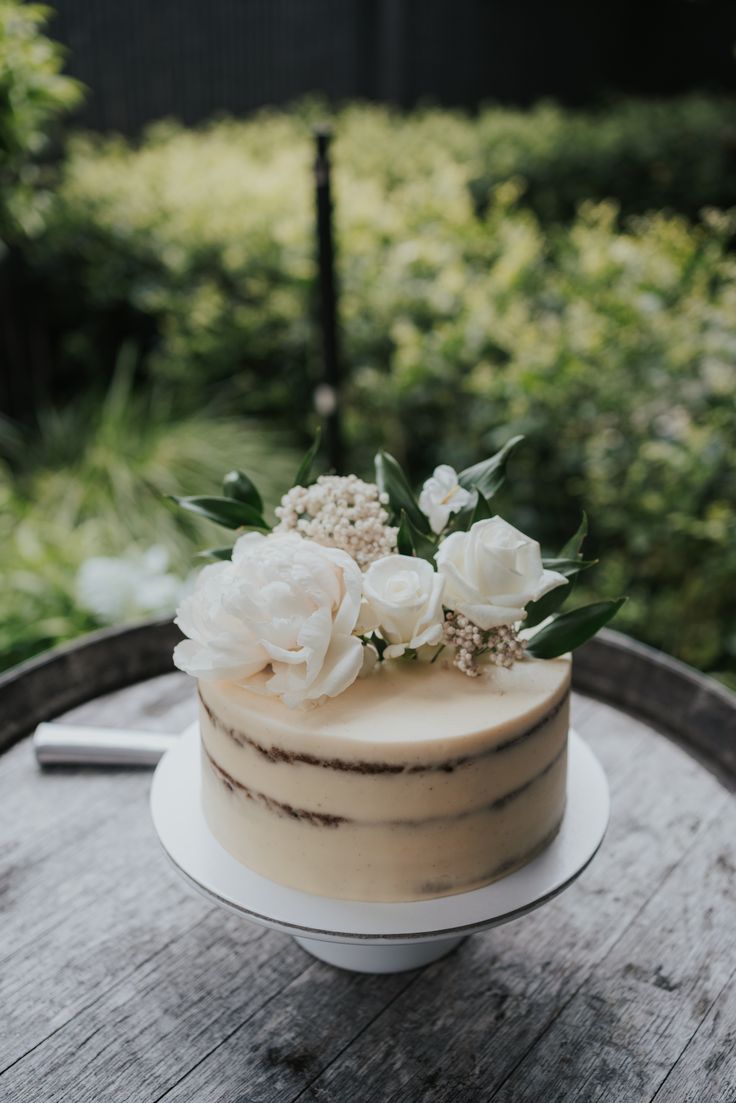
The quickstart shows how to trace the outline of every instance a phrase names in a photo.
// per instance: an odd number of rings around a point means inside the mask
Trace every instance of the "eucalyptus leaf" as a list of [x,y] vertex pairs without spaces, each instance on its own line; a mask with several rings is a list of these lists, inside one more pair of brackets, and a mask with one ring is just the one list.
[[271,528],[258,511],[246,503],[229,497],[202,496],[186,497],[169,496],[179,505],[189,511],[230,529],[246,527],[268,530]]
[[588,520],[586,512],[583,510],[580,526],[574,535],[568,540],[559,553],[559,559],[570,559],[580,557],[582,545],[588,533]]
[[537,632],[527,644],[527,653],[541,659],[552,659],[573,650],[594,636],[596,632],[611,620],[626,601],[625,596],[614,600],[595,603],[556,616],[554,620]]
[[227,561],[231,559],[233,549],[231,545],[224,547],[215,547],[203,550],[196,554],[195,558],[204,558]]
[[254,483],[245,473],[239,470],[232,470],[226,474],[223,480],[223,492],[225,496],[247,503],[259,513],[263,514],[263,500]]
[[293,486],[306,486],[310,485],[311,477],[311,472],[321,441],[321,429],[318,429],[313,442],[303,459],[296,474]]
[[395,518],[400,518],[402,509],[406,514],[409,520],[418,532],[427,534],[430,530],[428,520],[419,507],[405,474],[397,460],[388,453],[380,451],[375,458],[376,481],[380,490],[388,495],[392,513]]
[[489,458],[463,470],[458,477],[459,484],[466,489],[471,490],[476,489],[488,499],[492,497],[504,482],[507,462],[512,452],[524,438],[520,435],[510,439],[499,452]]

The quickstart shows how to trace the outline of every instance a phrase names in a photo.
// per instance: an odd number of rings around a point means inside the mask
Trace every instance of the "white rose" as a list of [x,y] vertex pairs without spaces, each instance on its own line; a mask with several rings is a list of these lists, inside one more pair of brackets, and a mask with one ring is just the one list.
[[444,603],[447,607],[464,615],[484,630],[513,623],[522,619],[527,604],[567,581],[561,574],[543,568],[539,544],[497,516],[474,523],[468,532],[453,533],[442,543],[436,555],[438,571],[445,579]]
[[[210,565],[201,570],[194,593],[181,602],[176,622],[188,638],[176,646],[173,659],[178,667],[203,680],[227,680],[279,697],[290,707],[340,694],[357,678],[363,662],[363,645],[353,634],[361,604],[362,575],[355,561],[344,551],[315,544],[293,533],[270,535],[247,533],[234,545],[232,561]],[[262,679],[254,679],[269,666],[273,673],[261,689]]]
[[419,507],[428,518],[433,532],[438,535],[446,526],[452,513],[458,512],[472,501],[472,493],[461,487],[458,481],[458,475],[450,465],[441,465],[436,467],[432,475],[424,484],[419,499]]
[[443,629],[442,591],[443,581],[427,561],[409,556],[395,554],[384,557],[374,562],[364,575],[363,587],[366,606],[362,614],[363,624],[380,630],[381,635],[389,644],[384,653],[387,658],[400,657],[407,648],[418,648],[426,644],[439,644]]

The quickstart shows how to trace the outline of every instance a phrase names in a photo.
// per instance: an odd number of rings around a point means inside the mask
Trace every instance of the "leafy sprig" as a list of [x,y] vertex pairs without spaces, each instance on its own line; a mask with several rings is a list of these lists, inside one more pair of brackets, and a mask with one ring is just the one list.
[[554,658],[573,650],[594,636],[598,630],[610,621],[626,601],[625,596],[614,600],[594,603],[560,614],[560,609],[571,596],[578,574],[594,566],[598,560],[586,560],[582,558],[582,547],[588,531],[587,516],[584,511],[579,528],[560,550],[557,558],[543,558],[543,564],[546,569],[557,571],[568,579],[567,585],[557,587],[526,607],[525,628],[535,627],[543,622],[548,621],[527,643],[527,652],[537,658]]
[[[496,454],[460,472],[458,484],[472,494],[471,501],[452,518],[444,533],[434,534],[400,463],[390,454],[382,450],[375,457],[376,484],[388,499],[387,508],[390,522],[397,526],[397,547],[400,554],[423,558],[433,564],[441,538],[450,533],[467,531],[479,521],[492,518],[493,511],[490,501],[505,481],[509,457],[524,438],[517,436],[510,439]],[[597,560],[583,558],[582,547],[588,531],[587,515],[583,513],[580,526],[554,557],[543,558],[543,566],[562,575],[568,580],[566,586],[558,586],[526,607],[525,629],[543,626],[527,642],[527,652],[536,658],[551,659],[572,650],[584,643],[613,618],[626,600],[622,598],[594,603],[566,612],[560,612],[573,593],[578,575],[596,564]],[[263,498],[251,478],[243,471],[235,469],[226,474],[223,481],[223,496],[172,497],[179,506],[231,530],[248,529],[269,532],[272,527],[265,518]],[[313,481],[312,474],[320,443],[318,432],[296,473],[293,486],[308,486]],[[232,547],[211,547],[199,553],[200,557],[222,560],[231,559]]]

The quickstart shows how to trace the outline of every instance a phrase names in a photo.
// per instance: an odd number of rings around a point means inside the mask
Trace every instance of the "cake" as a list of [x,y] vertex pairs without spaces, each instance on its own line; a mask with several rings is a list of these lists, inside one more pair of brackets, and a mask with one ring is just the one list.
[[568,657],[550,661],[532,660],[470,680],[451,667],[436,669],[426,663],[384,664],[318,708],[300,713],[276,700],[226,682],[199,685],[203,811],[213,835],[230,854],[260,874],[291,887],[335,898],[388,901],[416,900],[471,890],[512,872],[536,855],[555,836],[564,813],[570,670]]
[[577,573],[592,565],[580,556],[587,520],[554,558],[544,559],[538,543],[491,511],[488,499],[501,483],[514,439],[497,455],[460,473],[441,464],[416,498],[395,459],[379,453],[375,484],[350,476],[308,477],[313,450],[276,511],[276,526],[265,521],[261,497],[246,474],[232,471],[224,481],[226,497],[182,499],[182,505],[241,532],[232,549],[217,549],[178,611],[177,622],[186,637],[175,649],[175,663],[197,679],[202,761],[201,805],[210,833],[235,860],[274,882],[328,898],[390,902],[422,900],[472,891],[522,868],[554,840],[565,814],[571,651],[615,615],[622,599],[560,611]]

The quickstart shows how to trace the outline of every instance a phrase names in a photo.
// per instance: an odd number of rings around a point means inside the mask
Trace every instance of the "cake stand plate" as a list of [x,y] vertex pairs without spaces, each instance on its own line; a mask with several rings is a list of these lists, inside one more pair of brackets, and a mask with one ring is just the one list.
[[516,872],[482,888],[460,894],[412,902],[380,903],[330,899],[289,888],[256,874],[233,858],[214,838],[206,825],[200,802],[200,762],[198,728],[195,723],[160,760],[152,782],[151,807],[155,829],[167,855],[181,875],[205,897],[240,914],[246,920],[289,934],[313,956],[338,967],[361,972],[386,973],[416,968],[446,955],[469,934],[513,920],[540,906],[568,887],[590,862],[600,845],[608,822],[610,802],[607,782],[602,767],[591,750],[573,730],[569,738],[567,807],[559,834],[541,854]]

